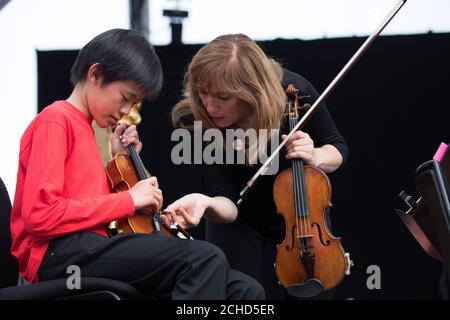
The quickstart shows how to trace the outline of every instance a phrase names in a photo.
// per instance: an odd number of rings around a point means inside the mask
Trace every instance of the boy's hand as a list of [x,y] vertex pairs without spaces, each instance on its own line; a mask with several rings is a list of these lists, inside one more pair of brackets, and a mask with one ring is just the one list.
[[123,122],[119,122],[114,131],[112,136],[111,145],[112,155],[114,158],[117,153],[123,153],[128,154],[127,147],[129,144],[133,144],[135,149],[139,153],[142,148],[142,143],[140,142],[136,126],[134,125],[129,125]]
[[133,199],[134,205],[136,210],[141,210],[148,213],[155,213],[159,211],[162,206],[163,202],[163,197],[162,192],[159,188],[158,183],[156,177],[153,177],[140,181],[136,184],[128,191]]

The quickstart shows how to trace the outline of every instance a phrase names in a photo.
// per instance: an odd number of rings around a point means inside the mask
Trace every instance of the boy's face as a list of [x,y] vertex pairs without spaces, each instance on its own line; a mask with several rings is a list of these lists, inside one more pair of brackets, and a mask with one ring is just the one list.
[[122,116],[127,115],[130,111],[133,105],[142,101],[144,97],[144,91],[132,81],[116,81],[104,85],[99,81],[92,84],[90,92],[87,98],[88,100],[89,111],[92,117],[102,129],[110,126],[114,126]]

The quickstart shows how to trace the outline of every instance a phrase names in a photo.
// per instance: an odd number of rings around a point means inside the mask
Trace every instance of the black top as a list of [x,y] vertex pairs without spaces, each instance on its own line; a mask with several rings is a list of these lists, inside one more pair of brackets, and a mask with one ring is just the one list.
[[[239,209],[239,219],[245,219],[260,230],[264,235],[271,236],[275,234],[279,235],[279,229],[284,227],[279,223],[281,216],[277,217],[272,188],[278,174],[260,176],[257,182],[248,193]],[[235,203],[239,198],[239,193],[260,167],[260,165],[250,166],[234,164],[216,164],[208,165],[204,164],[196,166],[200,172],[202,182],[208,196],[225,196]],[[323,103],[301,130],[310,134],[316,148],[326,144],[331,144],[339,150],[345,163],[348,157],[348,148],[345,141],[337,129],[325,105]],[[284,69],[282,84],[285,89],[291,83],[300,91],[301,95],[309,95],[312,97],[307,102],[312,105],[319,96],[317,91],[304,77]],[[285,158],[286,153],[284,147],[279,157],[279,172],[291,166],[291,162]],[[287,128],[287,120],[282,125]]]

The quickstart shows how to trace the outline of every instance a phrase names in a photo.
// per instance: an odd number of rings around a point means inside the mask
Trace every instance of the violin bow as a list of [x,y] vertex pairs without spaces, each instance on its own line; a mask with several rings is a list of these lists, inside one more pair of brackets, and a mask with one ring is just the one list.
[[299,121],[287,136],[287,138],[282,142],[250,180],[246,184],[240,193],[240,198],[237,202],[237,206],[241,204],[246,194],[262,174],[267,170],[268,166],[293,134],[304,126],[305,122],[309,120],[314,113],[314,112],[318,110],[318,106],[325,100],[338,84],[342,81],[344,77],[353,66],[362,56],[378,36],[394,17],[407,1],[408,0],[399,0],[395,6],[374,32],[369,37],[347,63],[325,90]]

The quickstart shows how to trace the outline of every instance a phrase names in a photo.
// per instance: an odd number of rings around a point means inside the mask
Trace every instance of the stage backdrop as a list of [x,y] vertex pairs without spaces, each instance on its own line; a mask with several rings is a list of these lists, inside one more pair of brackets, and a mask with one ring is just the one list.
[[[439,298],[438,285],[442,266],[424,253],[394,213],[394,208],[405,208],[397,196],[402,189],[415,194],[414,175],[416,167],[431,158],[441,141],[450,142],[449,120],[450,116],[448,89],[450,85],[450,34],[427,34],[425,35],[380,37],[327,100],[328,108],[350,148],[350,157],[346,166],[337,173],[331,175],[333,189],[331,214],[335,234],[341,236],[345,250],[350,252],[355,265],[350,276],[346,277],[337,290],[337,298],[373,299]],[[142,110],[143,120],[139,130],[144,146],[142,156],[150,172],[158,177],[167,204],[186,193],[202,191],[196,172],[190,166],[174,166],[170,159],[171,147],[176,144],[170,141],[172,129],[169,120],[169,112],[180,96],[184,71],[193,54],[199,49],[199,44],[179,47],[164,46],[156,48],[162,62],[165,78],[163,92],[156,102],[145,105]],[[363,42],[365,38],[350,38],[301,41],[274,40],[260,43],[268,55],[277,58],[285,67],[306,76],[321,93]],[[38,51],[38,110],[57,99],[66,99],[70,93],[69,72],[77,51]],[[368,268],[374,264],[381,269],[381,288],[369,290],[367,286]],[[203,224],[192,233],[199,238],[203,238]]]

